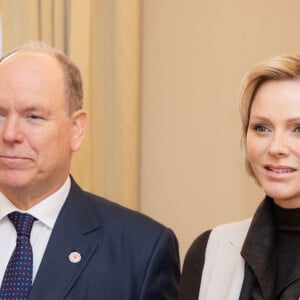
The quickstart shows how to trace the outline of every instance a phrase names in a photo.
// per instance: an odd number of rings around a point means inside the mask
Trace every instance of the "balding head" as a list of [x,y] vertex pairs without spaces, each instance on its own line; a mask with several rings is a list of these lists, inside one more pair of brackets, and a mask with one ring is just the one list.
[[50,47],[43,43],[38,42],[36,43],[29,43],[22,46],[13,50],[4,56],[0,60],[0,64],[12,59],[17,55],[24,53],[30,53],[37,56],[42,55],[48,56],[56,60],[61,68],[63,74],[63,78],[65,97],[67,104],[69,108],[69,114],[71,114],[75,111],[81,109],[83,105],[83,91],[81,74],[77,66],[72,62],[68,56],[56,49]]

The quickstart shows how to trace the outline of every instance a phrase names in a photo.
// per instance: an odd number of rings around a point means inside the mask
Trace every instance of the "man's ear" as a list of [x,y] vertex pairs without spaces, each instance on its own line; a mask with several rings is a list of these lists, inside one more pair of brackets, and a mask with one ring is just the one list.
[[85,110],[81,109],[74,112],[73,113],[71,117],[71,127],[72,125],[71,132],[71,149],[73,152],[77,151],[80,147],[82,143],[83,139],[85,135],[88,121],[87,113]]

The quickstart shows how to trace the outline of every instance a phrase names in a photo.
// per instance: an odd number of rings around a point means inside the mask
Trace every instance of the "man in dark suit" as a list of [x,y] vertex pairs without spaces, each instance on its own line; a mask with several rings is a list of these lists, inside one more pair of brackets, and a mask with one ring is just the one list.
[[[0,60],[0,235],[0,279],[2,283],[0,291],[0,299],[58,300],[62,299],[145,300],[176,299],[180,272],[177,240],[172,231],[148,217],[97,196],[81,190],[69,174],[72,154],[79,148],[85,134],[87,123],[87,114],[82,108],[82,84],[79,70],[65,55],[56,50],[37,44],[16,49]],[[22,234],[11,218],[15,211],[20,218],[29,217],[32,221],[27,237],[26,251],[18,250],[18,239]],[[26,256],[26,270],[20,278],[31,282],[29,287],[24,283],[17,282],[10,276],[18,269],[13,265],[19,251],[23,251],[21,256]]]

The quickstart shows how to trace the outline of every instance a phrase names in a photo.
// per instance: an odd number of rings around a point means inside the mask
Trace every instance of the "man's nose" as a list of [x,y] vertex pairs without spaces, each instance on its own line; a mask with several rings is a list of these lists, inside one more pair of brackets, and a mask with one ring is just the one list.
[[17,118],[13,118],[7,117],[3,125],[4,125],[3,132],[2,130],[3,140],[9,143],[20,143],[23,141],[24,137],[21,124],[19,119]]

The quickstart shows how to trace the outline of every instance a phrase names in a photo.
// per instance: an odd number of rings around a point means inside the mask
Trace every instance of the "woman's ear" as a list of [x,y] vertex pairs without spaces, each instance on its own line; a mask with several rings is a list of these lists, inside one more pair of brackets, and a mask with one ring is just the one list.
[[71,117],[71,149],[73,152],[77,151],[80,147],[84,138],[86,131],[88,120],[87,113],[85,110],[81,109],[74,112],[73,113]]

